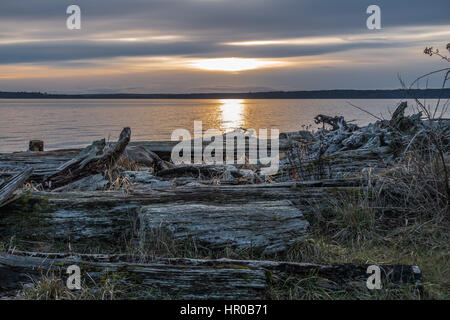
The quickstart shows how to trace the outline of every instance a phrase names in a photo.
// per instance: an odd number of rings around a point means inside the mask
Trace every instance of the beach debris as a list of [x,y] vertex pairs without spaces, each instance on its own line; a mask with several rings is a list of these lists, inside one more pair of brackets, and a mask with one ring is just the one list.
[[[282,284],[289,278],[315,278],[317,286],[335,290],[366,289],[369,264],[323,264],[262,260],[204,259],[170,258],[157,258],[128,255],[57,253],[23,252],[18,250],[0,254],[0,291],[9,291],[22,289],[21,284],[39,281],[42,274],[65,273],[69,265],[83,265],[82,270],[90,270],[85,285],[94,288],[106,278],[120,279],[122,298],[160,298],[175,297],[179,299],[260,299],[267,298],[271,287],[279,280]],[[379,265],[380,279],[384,287],[394,288],[409,285],[422,289],[422,274],[419,266],[409,265]]]
[[78,157],[61,166],[59,170],[45,179],[43,184],[46,188],[55,189],[73,182],[90,175],[103,174],[112,169],[123,153],[130,140],[131,132],[129,127],[123,129],[117,142],[110,147],[106,147],[101,151],[102,142],[97,141],[92,145],[84,149]]
[[53,190],[56,192],[82,191],[89,191],[104,190],[110,183],[110,181],[106,180],[102,174],[95,174],[97,175],[88,176],[58,188]]
[[79,163],[86,160],[90,159],[99,155],[102,153],[106,145],[105,139],[100,139],[102,140],[97,140],[95,141],[90,145],[86,147],[79,153],[73,158],[60,166],[55,170],[59,171],[62,171],[76,163]]
[[193,177],[202,180],[208,180],[215,179],[220,181],[229,182],[255,183],[260,182],[260,178],[256,175],[254,171],[249,169],[239,169],[232,165],[215,165],[195,164],[193,165],[177,165],[169,169],[167,169],[157,172],[158,177],[170,178],[187,177]]
[[[369,168],[375,172],[379,172],[392,165],[395,160],[404,155],[404,151],[413,143],[417,144],[427,140],[424,133],[430,126],[430,122],[421,120],[422,115],[421,111],[411,115],[404,115],[408,106],[407,102],[402,102],[397,107],[389,121],[381,119],[362,127],[347,123],[342,116],[332,117],[324,115],[318,115],[315,119],[317,123],[322,123],[330,126],[331,128],[325,126],[312,133],[313,137],[306,140],[298,134],[290,133],[286,137],[292,141],[286,158],[281,159],[279,173],[276,178],[278,182],[293,179],[308,180],[341,178],[361,175],[362,171]],[[444,119],[433,124],[433,128],[440,131],[444,135],[450,128],[450,122]],[[297,136],[297,141],[293,138]]]
[[29,141],[29,151],[34,152],[40,152],[44,151],[44,142],[41,140],[33,140]]
[[403,133],[409,134],[413,133],[417,131],[417,127],[422,124],[421,118],[422,116],[422,112],[417,113],[410,116],[405,116],[404,111],[408,107],[407,102],[401,102],[397,108],[394,112],[390,121],[389,122],[389,127],[394,128]]
[[282,139],[289,139],[301,141],[312,142],[316,142],[317,139],[314,134],[310,131],[305,130],[301,130],[299,131],[280,133],[279,138]]
[[149,234],[165,232],[174,240],[178,242],[185,242],[187,238],[203,246],[213,249],[230,247],[240,250],[246,249],[261,250],[263,255],[269,255],[285,251],[291,245],[304,238],[309,224],[304,218],[301,212],[288,200],[281,201],[261,201],[236,204],[213,204],[197,203],[175,204],[154,204],[142,207],[141,221],[144,221]]
[[320,124],[321,123],[330,125],[332,127],[332,131],[341,129],[342,130],[349,131],[353,131],[358,129],[358,126],[354,125],[355,124],[350,124],[345,121],[343,116],[336,116],[332,117],[330,116],[319,114],[314,118],[316,124]]
[[[120,190],[82,192],[78,191],[64,192],[33,191],[27,196],[9,205],[9,214],[0,219],[0,234],[5,238],[15,236],[16,241],[45,241],[51,243],[66,243],[70,240],[72,247],[76,248],[87,242],[111,248],[128,239],[150,239],[153,234],[157,233],[177,242],[187,241],[188,237],[208,249],[227,248],[260,250],[266,254],[283,251],[297,241],[302,241],[307,231],[308,222],[302,215],[312,208],[311,204],[322,202],[329,194],[326,189],[338,190],[339,180],[319,183],[303,182],[275,184],[217,185],[205,185],[173,187],[169,189],[165,186],[158,188],[152,184],[145,188],[135,188],[129,193],[125,193]],[[151,241],[146,247],[151,250]],[[344,190],[350,190],[347,185]]]
[[3,185],[0,190],[0,207],[4,206],[17,198],[14,193],[17,189],[21,188],[31,175],[33,171],[33,168],[28,168],[23,171],[10,179],[10,181]]
[[153,174],[148,171],[123,171],[123,176],[128,179],[131,183],[150,184],[156,180],[158,180]]
[[175,165],[167,161],[162,160],[155,152],[151,151],[149,147],[145,145],[134,145],[132,146],[130,145],[126,148],[123,156],[128,159],[132,161],[138,165],[145,167],[152,168],[154,172],[156,172],[167,169],[171,168]]

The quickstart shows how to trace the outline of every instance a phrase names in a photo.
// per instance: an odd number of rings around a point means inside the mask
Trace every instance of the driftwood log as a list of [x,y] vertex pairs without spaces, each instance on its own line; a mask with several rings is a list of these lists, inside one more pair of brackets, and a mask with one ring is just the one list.
[[[266,298],[270,287],[274,284],[274,279],[285,279],[293,276],[326,280],[326,285],[338,290],[354,289],[354,286],[365,287],[368,276],[367,271],[368,265],[350,264],[334,264],[328,265],[271,261],[239,260],[220,259],[216,260],[184,259],[151,259],[143,256],[111,255],[94,254],[89,255],[50,253],[9,252],[0,254],[0,292],[21,289],[22,284],[39,280],[42,275],[54,275],[65,281],[67,276],[65,273],[67,266],[76,265],[80,267],[83,285],[88,288],[98,284],[105,278],[117,279],[116,286],[129,298],[154,298],[169,297],[181,299],[257,299]],[[411,284],[420,287],[422,277],[420,269],[416,266],[398,265],[381,265],[380,270],[384,288],[407,284]]]
[[44,180],[44,186],[53,189],[63,186],[87,176],[103,173],[108,169],[113,167],[124,151],[130,140],[131,132],[130,128],[124,128],[121,133],[118,141],[114,146],[99,154],[101,147],[101,143],[94,143],[90,149],[85,149],[85,153],[66,164],[62,165],[59,171],[51,175]]
[[303,239],[306,233],[309,224],[304,218],[300,211],[288,201],[267,201],[251,202],[243,204],[225,204],[221,205],[205,204],[164,204],[145,206],[141,208],[140,221],[144,221],[146,229],[150,232],[165,230],[176,241],[180,242],[191,239],[208,248],[214,249],[228,247],[240,249],[247,249],[262,250],[262,254],[269,255],[285,251],[291,245]]
[[33,169],[32,168],[28,168],[19,174],[15,176],[7,183],[3,186],[0,185],[1,189],[0,190],[0,207],[2,207],[8,203],[9,202],[15,199],[17,197],[14,197],[14,192],[24,184],[31,175],[33,171]]
[[[32,244],[36,242],[59,243],[64,245],[70,242],[73,246],[95,245],[112,249],[123,246],[133,239],[140,242],[158,236],[181,244],[191,241],[204,248],[213,250],[227,247],[239,250],[250,249],[260,251],[264,254],[272,254],[286,250],[292,244],[303,239],[307,231],[308,223],[303,216],[301,211],[288,200],[277,200],[276,192],[271,195],[276,198],[264,199],[264,190],[254,188],[245,193],[245,188],[240,188],[242,198],[236,197],[238,191],[231,188],[228,196],[224,187],[210,189],[206,188],[183,188],[172,190],[149,191],[125,194],[121,192],[77,192],[59,193],[33,192],[7,207],[9,213],[0,219],[0,238],[5,241],[14,236],[15,241],[23,241],[26,248],[34,248]],[[253,193],[256,197],[251,198],[245,196]],[[220,194],[222,188],[224,193]]]
[[[46,177],[56,174],[64,168],[83,161],[91,156],[101,154],[102,146],[108,146],[103,140],[99,140],[84,149],[75,149],[57,150],[41,152],[26,152],[0,153],[0,178],[5,177],[7,178],[20,172],[27,167],[33,167],[35,171],[32,177],[35,181],[41,181]],[[127,144],[125,151],[122,155],[142,166],[154,167],[157,171],[167,169],[171,167],[170,163],[172,150],[180,141],[135,141]],[[280,143],[279,148],[281,152],[289,148],[289,142],[285,139],[280,139]],[[201,144],[203,149],[209,145],[211,141],[205,141]],[[194,155],[194,147],[192,146],[191,154]],[[235,153],[240,152],[236,146]],[[270,139],[266,142],[270,147]],[[248,143],[245,148],[248,149]],[[262,141],[259,143],[266,143]]]
[[152,168],[154,172],[156,172],[167,169],[173,167],[172,163],[163,160],[146,145],[129,145],[126,149],[123,156],[126,159],[137,164],[137,165]]
[[67,149],[62,150],[39,152],[25,152],[3,153],[0,154],[0,178],[10,178],[15,175],[30,167],[34,169],[33,175],[31,176],[31,180],[42,180],[42,177],[49,174],[57,172],[58,167],[69,161],[79,153],[82,149]]
[[339,129],[352,131],[358,129],[358,126],[354,125],[355,124],[350,124],[345,121],[343,116],[335,116],[333,117],[325,115],[319,114],[314,118],[316,124],[321,124],[319,123],[327,124],[331,126],[333,131]]

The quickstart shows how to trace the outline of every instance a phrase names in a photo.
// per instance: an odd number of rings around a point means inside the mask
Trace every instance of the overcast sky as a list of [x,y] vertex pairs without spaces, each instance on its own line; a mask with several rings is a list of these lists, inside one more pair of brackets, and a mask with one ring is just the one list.
[[[424,46],[444,47],[450,40],[450,0],[388,0],[384,1],[370,0],[179,0],[94,0],[0,0],[0,91],[36,91],[78,93],[137,92],[141,93],[166,92],[228,92],[284,90],[399,88],[398,72],[407,82],[428,71],[446,67],[445,61],[423,55]],[[71,3],[81,7],[81,30],[68,30],[66,26],[66,9]],[[381,7],[381,30],[370,30],[366,27],[367,7],[373,3]],[[437,79],[431,79],[430,86],[437,86]]]

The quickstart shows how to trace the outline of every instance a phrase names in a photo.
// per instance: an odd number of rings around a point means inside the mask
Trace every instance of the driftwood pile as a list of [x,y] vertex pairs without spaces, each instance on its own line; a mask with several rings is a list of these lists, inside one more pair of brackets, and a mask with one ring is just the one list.
[[[389,166],[397,155],[399,148],[419,132],[424,123],[418,114],[407,117],[403,114],[407,105],[401,104],[390,121],[384,120],[361,128],[338,117],[316,116],[316,122],[325,124],[322,129],[314,133],[303,131],[280,134],[281,169],[279,174],[268,179],[260,174],[258,166],[206,165],[173,165],[169,156],[175,142],[130,142],[131,130],[125,127],[116,143],[108,144],[100,140],[81,150],[69,150],[0,154],[0,213],[0,241],[8,242],[12,239],[22,248],[31,251],[56,251],[60,248],[88,250],[94,247],[112,253],[130,243],[142,251],[162,239],[178,245],[187,245],[207,251],[230,250],[253,252],[269,257],[283,254],[289,247],[305,238],[309,225],[305,218],[313,206],[339,191],[357,193],[364,187],[365,180],[360,175],[366,168],[379,169]],[[99,279],[107,272],[119,273],[127,286],[140,287],[138,296],[149,288],[182,298],[264,298],[271,273],[306,275],[311,272],[325,278],[341,289],[346,281],[366,281],[366,265],[318,265],[263,261],[160,259],[140,263],[117,255],[71,255],[60,253],[45,254],[9,252],[0,255],[0,292],[18,287],[29,275],[33,278],[57,265],[79,264],[89,269],[91,279]],[[420,282],[420,269],[409,266],[385,266],[385,279],[393,284]],[[27,182],[27,189],[20,189]]]
[[[284,138],[289,140],[291,146],[286,157],[282,160],[281,171],[278,180],[288,180],[294,178],[299,178],[303,180],[331,179],[360,176],[362,171],[370,169],[376,172],[391,166],[397,158],[402,157],[404,151],[414,143],[419,143],[423,140],[424,133],[430,126],[430,122],[421,120],[422,112],[406,116],[407,102],[402,102],[393,113],[390,120],[380,120],[363,127],[359,127],[351,123],[347,123],[343,117],[331,117],[324,115],[315,116],[315,122],[324,126],[315,133],[307,131],[292,132],[283,134]],[[449,149],[450,133],[450,120],[442,119],[432,124],[444,135],[448,137],[446,144]]]

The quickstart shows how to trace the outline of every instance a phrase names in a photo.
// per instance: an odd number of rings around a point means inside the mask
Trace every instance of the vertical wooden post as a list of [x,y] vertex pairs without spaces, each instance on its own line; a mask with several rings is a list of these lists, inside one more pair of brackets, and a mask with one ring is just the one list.
[[41,140],[31,140],[29,143],[29,151],[37,152],[38,151],[44,151],[44,142]]

